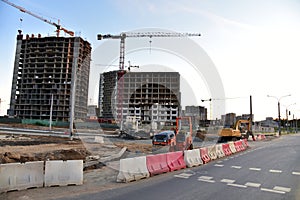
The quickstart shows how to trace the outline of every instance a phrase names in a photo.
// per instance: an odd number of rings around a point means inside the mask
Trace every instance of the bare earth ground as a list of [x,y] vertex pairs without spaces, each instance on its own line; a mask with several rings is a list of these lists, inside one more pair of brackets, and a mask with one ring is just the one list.
[[[85,163],[88,162],[88,158],[95,156],[99,158],[106,158],[112,155],[118,154],[123,147],[127,148],[125,155],[125,157],[130,156],[130,154],[147,154],[152,152],[152,144],[142,141],[140,142],[115,138],[104,138],[103,143],[95,141],[96,133],[95,136],[78,137],[71,140],[67,137],[40,136],[18,135],[13,135],[4,131],[0,132],[0,164],[33,161],[82,159]],[[29,189],[21,191],[13,191],[0,194],[0,199],[53,199],[85,193],[89,193],[112,188],[125,186],[125,184],[119,183],[116,182],[119,168],[119,164],[118,160],[110,160],[107,162],[102,163],[99,165],[85,168],[84,173],[84,185],[76,186],[51,187],[43,188]],[[37,129],[43,129],[47,130],[49,128],[32,126],[28,127],[14,125],[9,127]]]

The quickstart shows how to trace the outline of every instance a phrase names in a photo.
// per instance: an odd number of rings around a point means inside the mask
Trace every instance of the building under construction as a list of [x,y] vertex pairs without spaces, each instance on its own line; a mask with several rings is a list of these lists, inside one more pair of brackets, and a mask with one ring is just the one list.
[[[112,118],[117,119],[122,109],[122,116],[124,122],[127,116],[135,116],[142,123],[150,123],[155,122],[159,124],[166,122],[175,122],[181,110],[180,103],[181,103],[180,84],[180,76],[178,72],[128,72],[124,74],[125,71],[118,70],[120,71],[112,71],[104,73],[100,75],[99,96],[99,100],[100,116],[103,118]],[[121,76],[123,76],[123,81],[120,80]]]
[[72,99],[72,87],[76,85],[74,119],[85,119],[87,115],[88,91],[89,76],[91,55],[91,44],[79,37],[45,37],[30,35],[23,36],[20,30],[17,36],[17,41],[11,93],[10,108],[8,111],[9,116],[14,116],[23,119],[49,120],[51,113],[53,121],[69,121]]

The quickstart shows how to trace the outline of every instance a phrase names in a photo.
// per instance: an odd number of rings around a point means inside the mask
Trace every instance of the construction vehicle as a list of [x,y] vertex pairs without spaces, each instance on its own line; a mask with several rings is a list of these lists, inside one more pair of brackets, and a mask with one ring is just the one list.
[[169,151],[173,152],[174,151],[180,151],[184,150],[193,149],[193,145],[192,140],[193,142],[192,133],[192,124],[191,117],[189,117],[183,116],[185,117],[180,117],[176,118],[176,127],[174,130],[164,131],[157,134],[153,136],[152,142],[153,146],[169,146]]
[[240,139],[244,139],[244,138],[248,139],[249,135],[253,135],[251,131],[251,120],[238,120],[235,124],[233,128],[226,128],[228,127],[221,129],[221,131],[219,133],[219,137],[218,141],[219,143],[231,141],[235,141]]
[[64,31],[66,33],[71,36],[74,36],[74,32],[72,31],[70,31],[65,28],[64,28],[59,24],[60,20],[58,20],[58,23],[51,22],[51,21],[44,18],[31,12],[20,6],[16,5],[12,3],[7,0],[0,0],[3,2],[18,9],[22,12],[26,13],[34,17],[47,23],[56,27],[56,31],[55,31],[58,38],[59,36],[60,31]]

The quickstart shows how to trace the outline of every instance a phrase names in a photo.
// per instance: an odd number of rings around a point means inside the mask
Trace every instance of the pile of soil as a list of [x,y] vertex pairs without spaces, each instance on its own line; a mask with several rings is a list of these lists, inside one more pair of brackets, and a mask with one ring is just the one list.
[[87,156],[91,155],[85,148],[81,140],[77,139],[70,140],[69,138],[56,137],[50,136],[30,136],[20,135],[16,136],[6,135],[1,135],[0,144],[0,164],[8,163],[36,161],[57,160],[84,160]]

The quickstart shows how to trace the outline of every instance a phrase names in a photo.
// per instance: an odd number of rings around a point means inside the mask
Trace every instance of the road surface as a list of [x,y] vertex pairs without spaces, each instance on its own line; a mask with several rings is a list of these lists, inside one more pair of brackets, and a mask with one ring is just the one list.
[[263,142],[258,142],[256,146],[244,152],[239,153],[229,157],[211,162],[205,165],[160,175],[139,181],[126,184],[122,187],[105,191],[67,197],[62,199],[94,200],[105,199],[110,199],[121,200],[119,199],[144,200],[162,199],[183,200],[195,199],[208,200],[229,200],[240,199],[255,200],[264,199],[262,200],[291,199],[300,199],[300,134],[284,136],[274,140]]

